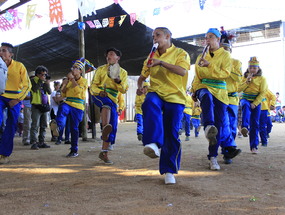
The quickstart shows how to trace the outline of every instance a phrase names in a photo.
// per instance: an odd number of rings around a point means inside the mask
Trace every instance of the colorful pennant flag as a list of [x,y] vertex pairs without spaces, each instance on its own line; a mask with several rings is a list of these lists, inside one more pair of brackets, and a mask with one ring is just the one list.
[[136,13],[130,13],[130,22],[132,26],[135,22],[136,20]]
[[160,13],[160,8],[155,8],[153,12],[153,15],[159,15]]
[[30,27],[30,24],[35,15],[36,7],[37,5],[35,4],[33,5],[28,5],[27,8],[26,22],[26,26],[29,30]]
[[59,27],[59,29],[63,21],[63,16],[61,0],[48,0],[49,2],[49,8],[50,22],[53,23],[54,23],[54,20],[58,25]]
[[91,28],[96,28],[96,27],[93,22],[94,21],[86,21],[86,22],[89,26]]
[[94,20],[94,23],[97,29],[102,28],[102,26],[99,20]]
[[96,4],[95,2],[97,1],[91,0],[77,0],[77,4],[81,15],[82,16],[92,15],[93,12],[96,16]]
[[120,27],[124,21],[126,17],[126,15],[121,15],[120,18],[119,23],[118,21],[119,25]]
[[114,27],[114,23],[115,17],[109,17],[109,25],[110,29],[112,27]]
[[102,24],[103,28],[107,27],[109,24],[109,19],[108,18],[104,18],[102,21]]
[[206,0],[199,0],[200,9],[203,10],[204,8],[204,7]]
[[85,30],[85,23],[83,22],[78,22],[78,26],[79,30]]

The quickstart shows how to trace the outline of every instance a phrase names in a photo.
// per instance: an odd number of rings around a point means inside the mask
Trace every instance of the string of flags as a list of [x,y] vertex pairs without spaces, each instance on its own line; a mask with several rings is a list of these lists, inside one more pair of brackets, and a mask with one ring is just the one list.
[[[79,30],[84,30],[86,27],[86,23],[91,29],[110,28],[114,27],[117,23],[120,27],[124,22],[128,14],[122,14],[124,15],[108,17],[101,19],[91,20],[83,22],[77,22]],[[0,27],[1,31],[8,31],[17,28],[22,29],[22,25],[24,17],[24,14],[17,11],[17,9],[10,9],[4,14],[0,16]],[[48,0],[49,4],[49,15],[50,23],[52,24],[56,23],[58,26],[58,30],[61,31],[63,26],[61,26],[64,21],[61,0]],[[77,0],[79,10],[83,16],[91,15],[92,13],[96,14],[95,5],[94,0]],[[44,16],[36,14],[37,4],[32,5],[27,5],[27,10],[25,20],[25,26],[28,30],[32,23],[35,18],[39,19]],[[130,20],[130,24],[133,25],[137,20],[145,25],[145,18],[147,11],[141,11],[139,15],[135,13],[129,13]],[[166,11],[172,8],[174,4],[166,6],[153,9],[152,14],[154,16],[160,15],[162,11]],[[115,5],[120,3],[118,2],[124,0],[114,0]],[[76,23],[73,22],[68,24],[70,25]],[[85,6],[88,5],[88,7]]]

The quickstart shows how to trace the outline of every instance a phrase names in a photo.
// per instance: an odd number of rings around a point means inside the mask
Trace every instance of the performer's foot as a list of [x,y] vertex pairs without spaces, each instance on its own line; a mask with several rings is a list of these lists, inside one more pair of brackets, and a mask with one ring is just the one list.
[[105,164],[107,165],[111,165],[114,163],[110,160],[109,160],[108,156],[108,152],[106,151],[101,151],[99,154],[99,158],[104,161]]
[[0,155],[0,164],[5,164],[9,163],[9,161],[8,156]]
[[241,132],[244,137],[248,137],[248,129],[245,127],[244,126],[241,130]]
[[112,125],[110,124],[108,124],[104,126],[102,130],[102,139],[103,141],[107,141],[109,137],[109,135],[112,131]]
[[153,143],[145,145],[144,150],[144,154],[151,158],[156,158],[160,156],[160,153],[158,147],[156,143]]
[[220,167],[217,161],[217,158],[215,157],[210,157],[210,170],[220,170]]
[[213,125],[208,125],[207,127],[206,125],[205,131],[205,135],[209,142],[209,145],[213,145],[217,144],[217,141],[216,136],[218,132],[217,128]]
[[165,183],[166,185],[175,184],[176,182],[174,175],[171,173],[166,173],[165,176]]

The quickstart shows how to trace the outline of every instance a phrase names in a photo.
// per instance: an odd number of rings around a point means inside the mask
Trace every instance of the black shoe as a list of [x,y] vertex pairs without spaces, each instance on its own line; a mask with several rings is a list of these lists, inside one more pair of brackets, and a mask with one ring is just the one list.
[[67,142],[66,140],[64,144],[70,144],[72,143],[68,140]]
[[235,157],[241,153],[241,149],[237,149],[234,147],[226,147],[224,148],[228,151],[227,152],[224,157],[227,159],[231,159]]
[[53,136],[51,139],[51,142],[53,142],[57,141],[57,137]]
[[58,145],[62,144],[61,143],[60,139],[59,141],[58,139],[55,144]]
[[50,146],[45,143],[39,143],[38,146],[40,148],[50,148]]
[[70,158],[78,157],[79,154],[76,152],[72,152],[72,151],[65,157],[72,157]]
[[39,148],[38,143],[33,143],[31,147],[32,150],[39,150]]
[[224,156],[223,159],[224,159],[224,163],[227,164],[231,164],[232,163],[232,159],[228,158]]
[[139,141],[142,141],[143,135],[142,134],[138,134],[137,137]]

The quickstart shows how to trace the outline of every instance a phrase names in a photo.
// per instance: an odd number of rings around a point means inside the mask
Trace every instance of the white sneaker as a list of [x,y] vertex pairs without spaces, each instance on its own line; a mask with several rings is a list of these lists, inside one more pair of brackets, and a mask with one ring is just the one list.
[[217,158],[215,157],[210,157],[210,170],[220,170],[220,167],[217,161]]
[[205,135],[209,142],[209,145],[215,145],[217,142],[216,136],[218,132],[217,128],[213,125],[208,125],[205,129]]
[[160,153],[158,147],[156,143],[153,143],[145,145],[144,150],[144,154],[150,157],[151,158],[156,158],[160,156]]
[[174,175],[171,173],[166,173],[165,176],[165,184],[175,184],[176,182]]
[[109,151],[113,151],[114,150],[114,146],[111,144],[109,144],[108,149]]

